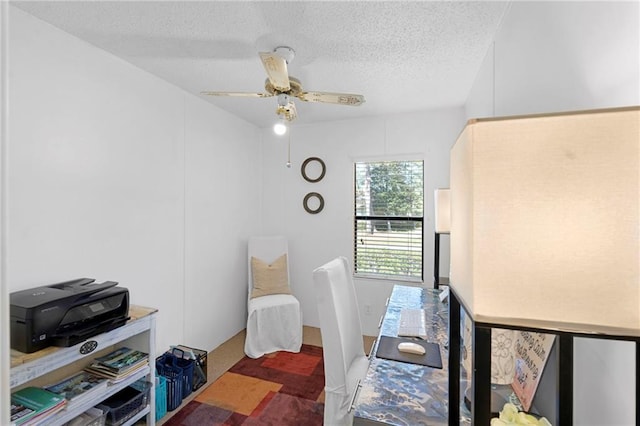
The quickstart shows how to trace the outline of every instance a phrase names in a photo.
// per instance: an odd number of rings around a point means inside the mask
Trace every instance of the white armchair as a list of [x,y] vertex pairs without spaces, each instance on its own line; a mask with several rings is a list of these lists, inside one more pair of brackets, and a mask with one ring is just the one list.
[[346,258],[339,257],[318,268],[313,271],[314,284],[317,300],[322,340],[325,371],[325,393],[324,424],[333,426],[342,425],[351,425],[353,421],[353,414],[349,412],[349,405],[359,380],[365,377],[369,362],[364,352],[362,332],[355,290],[350,269]]
[[265,354],[282,350],[292,352],[299,352],[302,344],[302,316],[299,301],[291,294],[289,284],[288,251],[287,240],[279,235],[272,237],[253,237],[249,239],[248,248],[248,313],[245,346],[245,354],[251,358],[259,358]]

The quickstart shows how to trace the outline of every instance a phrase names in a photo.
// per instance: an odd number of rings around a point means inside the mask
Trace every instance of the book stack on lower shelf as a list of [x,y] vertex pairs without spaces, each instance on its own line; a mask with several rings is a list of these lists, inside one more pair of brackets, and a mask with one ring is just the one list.
[[12,425],[21,426],[32,426],[46,423],[53,415],[65,408],[66,399],[58,394],[36,387],[27,387],[12,393],[11,398],[11,419]]

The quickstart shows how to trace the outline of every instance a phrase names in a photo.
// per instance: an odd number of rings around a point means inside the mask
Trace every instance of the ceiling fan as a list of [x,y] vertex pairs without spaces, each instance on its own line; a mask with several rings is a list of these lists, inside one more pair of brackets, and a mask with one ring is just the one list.
[[292,48],[285,46],[275,47],[274,52],[259,52],[260,58],[268,76],[265,82],[265,93],[201,91],[202,95],[260,98],[276,96],[278,103],[276,112],[282,121],[292,122],[297,116],[295,105],[292,99],[294,97],[306,102],[318,102],[342,105],[358,106],[365,102],[364,96],[355,94],[308,91],[303,91],[301,82],[288,74],[287,65],[293,60],[295,53]]

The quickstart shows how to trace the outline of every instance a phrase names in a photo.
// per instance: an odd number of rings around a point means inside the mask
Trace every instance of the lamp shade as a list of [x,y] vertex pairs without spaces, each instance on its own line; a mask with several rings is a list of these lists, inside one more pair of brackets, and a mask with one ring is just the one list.
[[499,322],[503,319],[531,320],[589,332],[630,331],[636,335],[640,329],[640,247],[640,107],[550,115],[469,121],[451,151],[451,286],[475,319]]
[[436,189],[434,192],[435,214],[435,232],[438,233],[448,234],[450,231],[450,189]]

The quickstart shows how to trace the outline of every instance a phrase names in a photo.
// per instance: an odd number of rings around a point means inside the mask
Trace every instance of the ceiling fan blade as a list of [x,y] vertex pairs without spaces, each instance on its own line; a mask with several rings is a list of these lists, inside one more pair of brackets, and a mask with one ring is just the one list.
[[355,106],[361,105],[365,100],[363,95],[340,93],[318,92],[304,92],[296,96],[300,99],[307,102],[318,102],[336,104]]
[[287,67],[287,63],[285,59],[274,52],[259,52],[264,67],[268,75],[269,80],[274,88],[276,90],[280,92],[288,92],[290,89],[289,77]]
[[269,93],[244,92],[225,92],[207,91],[203,91],[199,93],[203,94],[201,95],[218,96],[241,97],[261,98],[268,97],[272,97],[273,95]]

